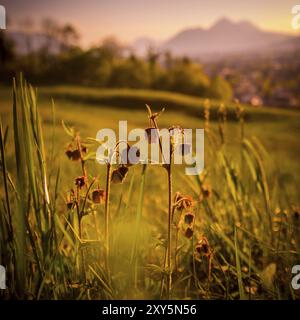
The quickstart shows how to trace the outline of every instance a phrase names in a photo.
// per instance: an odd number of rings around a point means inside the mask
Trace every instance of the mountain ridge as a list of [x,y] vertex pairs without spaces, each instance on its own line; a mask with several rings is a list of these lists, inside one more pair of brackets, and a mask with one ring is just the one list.
[[295,39],[296,37],[292,35],[273,31],[267,31],[261,29],[251,22],[247,20],[243,20],[235,22],[225,17],[216,21],[213,25],[208,28],[198,27],[187,28],[178,32],[174,35],[157,46],[158,50],[169,51],[176,55],[197,56],[212,54],[224,54],[242,52],[252,52],[260,50],[267,50],[271,47],[277,46],[275,44],[282,45],[287,41]]

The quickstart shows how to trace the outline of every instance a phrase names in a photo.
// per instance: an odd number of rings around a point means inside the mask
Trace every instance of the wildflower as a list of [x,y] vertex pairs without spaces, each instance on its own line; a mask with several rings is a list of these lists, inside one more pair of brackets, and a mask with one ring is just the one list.
[[79,187],[80,188],[81,188],[86,185],[87,180],[85,176],[80,176],[76,178],[75,181],[75,185]]
[[111,181],[114,183],[122,183],[124,180],[128,172],[128,168],[124,166],[120,166],[120,167],[116,169],[112,172]]
[[78,149],[73,149],[71,144],[70,144],[67,149],[65,153],[69,159],[73,161],[77,161],[80,160],[81,156],[81,154],[86,154],[87,152],[87,147],[85,146],[81,146],[81,151],[77,148]]
[[106,194],[104,190],[102,189],[95,189],[92,193],[92,201],[96,204],[101,204],[104,200],[106,196]]
[[187,227],[187,229],[185,231],[185,237],[189,239],[193,236],[193,229],[191,227]]
[[194,205],[194,201],[192,197],[188,195],[184,196],[177,192],[175,195],[174,204],[175,202],[175,207],[179,210],[181,210],[193,207]]
[[205,236],[202,236],[199,240],[196,245],[196,251],[200,254],[202,254],[206,256],[210,256],[211,255],[211,251],[210,246],[208,240]]
[[187,212],[184,216],[184,222],[187,224],[192,224],[194,220],[194,214],[191,212]]

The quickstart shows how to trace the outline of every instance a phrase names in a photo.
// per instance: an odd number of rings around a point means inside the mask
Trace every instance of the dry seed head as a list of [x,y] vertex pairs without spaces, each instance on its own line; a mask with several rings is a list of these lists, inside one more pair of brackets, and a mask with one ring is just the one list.
[[211,254],[211,249],[208,240],[205,236],[202,236],[199,240],[196,245],[196,251],[200,254],[204,255],[205,256],[210,256]]
[[185,237],[189,239],[193,236],[193,229],[191,227],[187,227],[185,231]]
[[116,169],[112,172],[111,181],[114,183],[123,183],[124,180],[128,172],[128,168],[124,166],[120,166],[120,167]]
[[187,212],[184,216],[184,221],[185,223],[190,225],[191,224],[193,223],[195,217],[193,213],[191,212]]
[[65,153],[69,159],[73,161],[77,161],[81,159],[81,154],[86,154],[87,152],[87,147],[85,146],[81,146],[81,152],[78,148],[74,149],[71,144],[69,144]]
[[84,186],[85,186],[87,182],[87,178],[84,176],[80,176],[76,178],[75,181],[75,185],[79,187],[80,189]]
[[106,192],[102,189],[95,189],[92,193],[92,201],[96,204],[100,204],[104,202],[106,197]]
[[194,201],[192,197],[188,195],[183,196],[178,192],[176,192],[174,199],[174,201],[176,209],[181,210],[193,207],[194,205]]

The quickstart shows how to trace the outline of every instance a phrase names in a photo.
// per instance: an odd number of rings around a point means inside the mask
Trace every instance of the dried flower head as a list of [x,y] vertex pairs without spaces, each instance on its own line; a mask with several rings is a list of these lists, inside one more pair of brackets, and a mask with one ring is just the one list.
[[193,235],[193,229],[191,227],[187,227],[184,234],[186,238],[190,239]]
[[124,180],[128,172],[128,168],[125,166],[120,166],[112,172],[111,181],[114,183],[122,183]]
[[205,256],[211,256],[211,249],[208,240],[205,236],[201,236],[195,247],[197,252]]
[[76,178],[75,181],[75,185],[79,187],[80,188],[81,188],[86,185],[87,181],[87,178],[84,176],[80,176]]
[[192,224],[194,220],[195,217],[193,213],[191,212],[187,212],[184,216],[184,222],[187,224]]
[[99,204],[103,203],[106,197],[106,192],[102,189],[95,189],[92,193],[92,200],[95,204]]
[[81,145],[81,151],[77,148],[74,149],[72,146],[72,144],[69,144],[65,153],[69,159],[73,161],[77,161],[80,160],[82,154],[86,154],[87,152],[87,147]]
[[176,192],[174,199],[174,201],[176,209],[181,210],[193,207],[194,205],[194,201],[192,197],[188,195],[183,196],[178,192]]

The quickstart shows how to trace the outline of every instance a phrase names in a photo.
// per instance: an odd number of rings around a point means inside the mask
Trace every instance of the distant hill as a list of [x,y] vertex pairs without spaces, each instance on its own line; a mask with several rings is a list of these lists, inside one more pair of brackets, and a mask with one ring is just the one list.
[[[247,21],[233,22],[227,18],[223,18],[216,22],[214,25],[207,29],[201,28],[200,27],[196,28],[187,29],[178,33],[163,43],[158,48],[161,50],[167,50],[176,55],[198,56],[212,54],[221,55],[229,53],[256,51],[259,50],[267,50],[271,47],[279,46],[283,49],[288,49],[294,46],[293,43],[295,37],[290,35],[276,32],[263,31],[253,24]],[[139,46],[139,52],[141,49]]]

